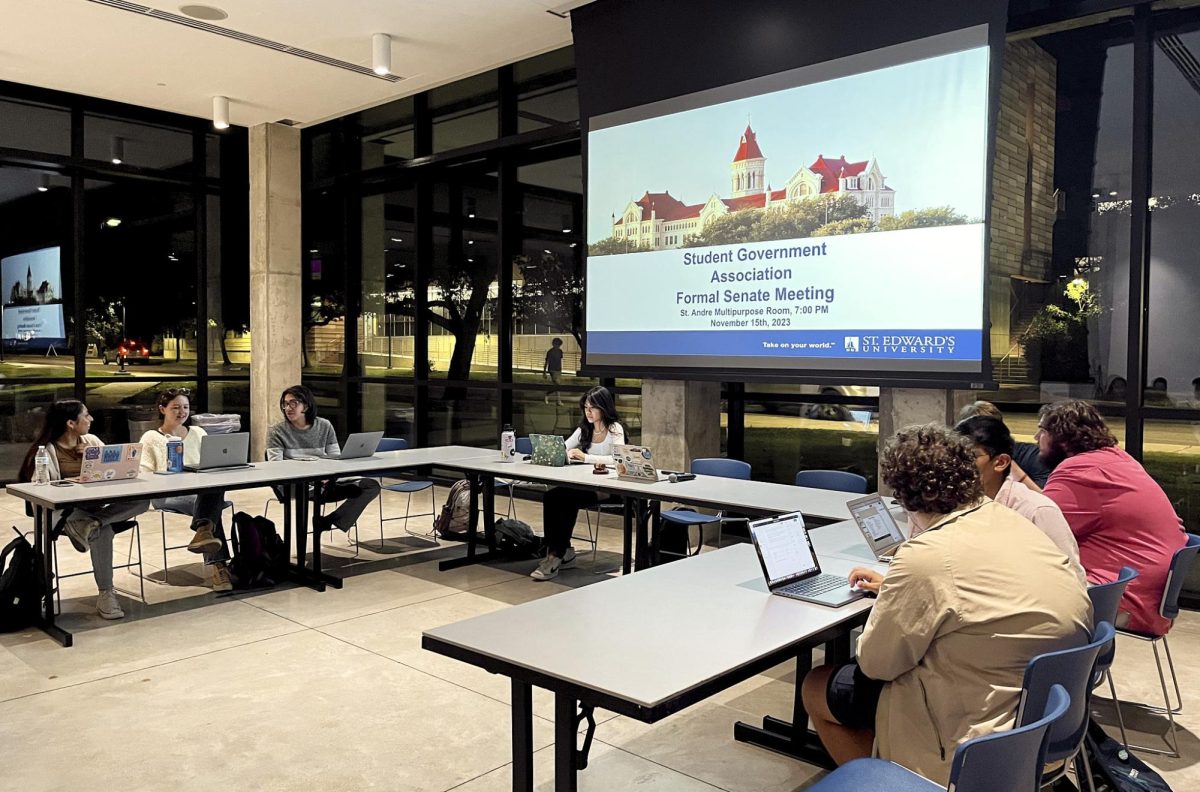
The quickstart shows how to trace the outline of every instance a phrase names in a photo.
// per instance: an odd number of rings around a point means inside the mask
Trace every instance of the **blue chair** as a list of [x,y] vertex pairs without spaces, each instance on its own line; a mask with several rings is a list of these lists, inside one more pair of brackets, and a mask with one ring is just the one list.
[[838,470],[807,470],[796,473],[794,484],[798,486],[860,494],[867,494],[867,478],[857,474]]
[[[1121,629],[1119,634],[1150,643],[1153,650],[1165,704],[1164,708],[1148,708],[1153,712],[1168,715],[1169,731],[1164,738],[1169,750],[1140,746],[1126,746],[1143,752],[1180,758],[1176,723],[1173,717],[1182,711],[1182,698],[1166,635],[1156,636]],[[1180,592],[1200,549],[1200,535],[1188,534],[1187,543],[1173,555],[1159,610],[1161,616],[1172,621],[1178,616]],[[1159,641],[1163,644],[1178,705],[1172,706],[1168,691],[1158,648]],[[1123,722],[1120,712],[1120,703],[1114,688],[1113,696],[1118,710],[1119,720]]]
[[1037,655],[1029,662],[1025,670],[1016,724],[1022,726],[1032,722],[1045,707],[1053,687],[1062,686],[1071,698],[1068,712],[1052,726],[1047,737],[1044,762],[1049,763],[1063,762],[1060,770],[1043,781],[1049,784],[1065,775],[1070,764],[1075,761],[1077,778],[1087,777],[1089,789],[1095,792],[1086,753],[1081,748],[1090,718],[1089,702],[1092,677],[1098,656],[1115,641],[1115,630],[1110,622],[1098,622],[1091,641],[1079,647]]
[[[1105,621],[1115,625],[1120,602],[1129,583],[1138,576],[1138,572],[1130,567],[1123,567],[1119,572],[1116,581],[1089,586],[1088,594],[1093,606],[1093,623]],[[1110,672],[1115,656],[1115,640],[1113,645],[1101,653],[1097,660],[1091,684],[1093,690],[1107,678],[1112,695],[1115,703],[1116,696]],[[1123,742],[1126,742],[1124,723],[1118,706],[1118,715]]]
[[[957,792],[1034,792],[1040,788],[1049,731],[1070,708],[1070,697],[1062,686],[1054,685],[1049,692],[1041,718],[1024,726],[979,737],[960,744],[956,749],[952,762],[948,789]],[[866,792],[880,790],[891,792],[940,792],[941,786],[894,763],[878,759],[858,759],[841,766],[810,788],[808,792]]]
[[[414,479],[406,478],[406,474],[399,470],[389,470],[376,474],[380,481],[381,489],[378,501],[380,528],[380,550],[384,550],[384,522],[404,519],[404,528],[406,533],[424,539],[429,539],[437,544],[437,537],[431,526],[427,533],[416,533],[408,529],[408,521],[410,517],[434,516],[436,512],[436,488],[433,481],[425,479]],[[384,518],[383,513],[384,492],[393,492],[407,495],[405,515],[392,518]],[[431,512],[413,515],[410,511],[412,495],[429,489],[431,493]],[[409,446],[406,439],[383,437],[378,444],[377,452],[382,452],[406,450]],[[397,479],[397,483],[385,484],[384,479]]]
[[[698,554],[703,544],[703,527],[715,523],[719,526],[718,547],[720,546],[722,535],[720,530],[724,521],[724,512],[719,512],[715,515],[702,514],[694,511],[680,509],[663,511],[661,515],[664,530],[669,525],[681,526],[685,534],[685,555]],[[721,477],[742,480],[750,480],[752,470],[751,465],[743,461],[724,458],[702,458],[691,461],[690,472],[699,475]],[[691,551],[690,530],[691,526],[696,526],[698,531],[698,540],[695,554]]]

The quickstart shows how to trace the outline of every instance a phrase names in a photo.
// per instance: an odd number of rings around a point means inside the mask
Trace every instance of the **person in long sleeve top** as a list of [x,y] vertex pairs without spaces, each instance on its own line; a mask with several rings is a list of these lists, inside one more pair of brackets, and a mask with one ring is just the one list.
[[[115,595],[113,583],[113,525],[130,519],[146,511],[150,505],[147,500],[106,504],[85,504],[71,508],[64,519],[62,510],[52,514],[52,523],[56,526],[62,522],[64,532],[78,552],[90,552],[94,578],[98,587],[97,613],[102,618],[111,620],[123,618],[124,614]],[[18,480],[24,482],[32,481],[38,447],[44,446],[47,452],[49,477],[51,481],[76,477],[80,474],[84,448],[102,445],[103,441],[89,432],[93,419],[83,402],[71,399],[56,401],[49,408],[42,431],[30,448],[18,473]]]
[[[271,426],[267,433],[266,452],[268,461],[309,457],[322,458],[339,454],[341,450],[335,429],[329,421],[317,415],[317,406],[310,389],[300,384],[286,389],[280,397],[280,410],[285,420]],[[320,503],[344,501],[328,515],[313,515],[313,528],[323,532],[335,527],[343,531],[349,531],[369,503],[379,496],[381,489],[379,482],[373,478],[352,477],[328,481],[314,491],[314,498]]]
[[880,455],[881,476],[922,533],[897,548],[886,577],[871,569],[853,569],[850,582],[878,594],[858,645],[856,663],[815,668],[803,681],[802,698],[822,741],[838,764],[873,753],[944,785],[958,744],[1014,725],[1025,667],[1036,655],[1082,645],[1088,640],[1092,617],[1090,600],[1062,552],[1041,530],[1012,510],[985,498],[969,440],[943,426],[931,425],[901,430]]
[[[230,558],[224,533],[222,517],[226,502],[223,491],[206,491],[192,495],[176,495],[152,500],[153,507],[192,516],[193,537],[188,546],[189,551],[202,554],[209,571],[214,592],[231,591],[232,581],[227,564]],[[176,439],[183,442],[184,466],[195,466],[199,463],[201,442],[206,433],[201,427],[187,425],[190,415],[190,391],[182,388],[171,388],[160,392],[156,402],[161,421],[160,427],[145,432],[140,441],[143,446],[141,468],[150,473],[165,473],[168,468],[167,442]]]
[[1043,458],[1054,467],[1043,493],[1060,507],[1078,543],[1080,558],[1090,583],[1113,582],[1124,565],[1136,569],[1140,575],[1129,584],[1121,601],[1118,626],[1150,636],[1166,635],[1172,624],[1158,613],[1173,554],[1188,541],[1181,521],[1166,493],[1135,459],[1117,446],[1117,441],[1093,406],[1083,401],[1069,401],[1044,406],[1039,415],[1038,439]]
[[[536,580],[550,580],[557,576],[561,568],[569,568],[575,564],[575,552],[569,544],[580,509],[596,505],[601,497],[594,491],[554,486],[546,492],[543,501],[543,523],[547,554],[530,576]],[[583,412],[581,423],[566,441],[567,455],[570,460],[594,464],[613,464],[613,446],[625,444],[625,432],[619,421],[613,396],[605,387],[595,387],[588,391],[580,401]]]

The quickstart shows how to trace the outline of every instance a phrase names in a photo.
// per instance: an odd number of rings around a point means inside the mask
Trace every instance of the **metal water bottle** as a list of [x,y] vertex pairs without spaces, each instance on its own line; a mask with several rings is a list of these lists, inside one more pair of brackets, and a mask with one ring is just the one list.
[[35,456],[35,466],[34,483],[39,484],[46,484],[50,482],[49,471],[49,456],[45,446],[39,446]]
[[167,441],[166,445],[167,453],[167,471],[171,473],[182,473],[184,468],[183,451],[183,440],[174,438]]
[[516,437],[511,425],[506,424],[503,428],[500,440],[500,454],[501,462],[514,462],[516,452],[515,443]]

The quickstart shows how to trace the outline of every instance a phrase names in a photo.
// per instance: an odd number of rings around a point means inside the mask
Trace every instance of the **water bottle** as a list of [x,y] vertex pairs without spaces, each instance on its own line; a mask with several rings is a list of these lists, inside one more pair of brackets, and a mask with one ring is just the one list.
[[167,471],[171,473],[182,473],[184,468],[183,451],[183,441],[177,438],[169,439],[166,445],[167,451]]
[[516,453],[515,444],[515,433],[510,425],[506,424],[503,428],[500,440],[500,454],[501,462],[514,462]]
[[46,484],[50,482],[49,463],[49,455],[44,445],[39,446],[35,456],[35,470],[34,483],[39,484]]

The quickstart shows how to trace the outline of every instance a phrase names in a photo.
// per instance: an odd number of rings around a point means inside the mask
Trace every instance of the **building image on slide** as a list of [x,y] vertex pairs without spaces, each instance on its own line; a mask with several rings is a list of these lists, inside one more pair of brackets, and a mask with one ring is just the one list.
[[666,192],[654,193],[648,191],[639,199],[630,202],[619,215],[612,217],[612,237],[644,249],[656,250],[682,247],[686,236],[698,233],[715,218],[745,209],[772,210],[785,208],[799,201],[812,199],[819,196],[852,197],[867,210],[867,215],[873,223],[895,215],[895,195],[874,157],[864,161],[848,162],[844,155],[834,159],[819,155],[811,165],[799,169],[786,181],[781,189],[774,189],[766,179],[765,168],[766,160],[752,127],[748,123],[730,166],[730,197],[722,198],[714,194],[702,203],[687,205]]

